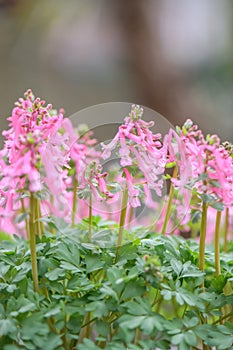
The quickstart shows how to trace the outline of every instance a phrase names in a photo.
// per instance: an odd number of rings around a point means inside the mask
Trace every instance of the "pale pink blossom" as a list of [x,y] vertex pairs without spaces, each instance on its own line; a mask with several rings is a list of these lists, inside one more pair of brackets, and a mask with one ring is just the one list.
[[125,174],[126,178],[127,188],[128,191],[129,205],[134,208],[141,206],[141,203],[139,197],[140,192],[139,188],[136,187],[133,182],[133,178],[127,168],[124,168],[123,170]]
[[205,139],[200,129],[189,120],[188,119],[179,133],[185,147],[185,151],[190,161],[192,169],[192,178],[197,180],[193,186],[197,189],[198,193],[203,194],[203,193],[212,195],[214,200],[222,203],[226,206],[233,204],[233,163],[232,158],[227,150],[221,145],[219,137],[216,135],[207,135]]
[[[132,166],[138,169],[138,175],[145,179],[148,185],[156,191],[157,195],[161,196],[162,193],[163,181],[161,177],[164,172],[166,163],[166,148],[163,146],[160,134],[153,134],[150,128],[154,125],[154,121],[148,122],[142,120],[143,109],[136,105],[133,105],[129,115],[124,120],[124,124],[120,126],[117,133],[113,139],[108,145],[102,144],[103,151],[102,158],[106,159],[111,156],[111,152],[115,149],[119,149],[120,165],[124,168],[128,166]],[[135,200],[134,204],[138,205],[139,201]]]

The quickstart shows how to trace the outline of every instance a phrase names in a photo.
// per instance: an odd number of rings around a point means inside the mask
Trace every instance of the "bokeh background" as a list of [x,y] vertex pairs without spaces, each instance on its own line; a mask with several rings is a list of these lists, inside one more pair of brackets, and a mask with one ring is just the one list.
[[57,108],[64,107],[68,116],[86,107],[100,103],[114,101],[127,101],[145,105],[159,112],[175,125],[182,123],[188,118],[192,118],[205,132],[218,133],[223,140],[233,141],[233,0],[66,0],[0,0],[0,130],[7,126],[6,118],[10,115],[13,104],[28,88],[32,89],[35,95],[45,99]]

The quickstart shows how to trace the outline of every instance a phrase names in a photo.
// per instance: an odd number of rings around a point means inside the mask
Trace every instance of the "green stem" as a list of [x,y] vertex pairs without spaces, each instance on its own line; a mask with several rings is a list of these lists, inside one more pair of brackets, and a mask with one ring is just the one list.
[[233,316],[233,311],[230,312],[221,317],[217,320],[214,322],[212,323],[215,324],[222,323],[222,321],[228,318],[232,318],[230,317]]
[[134,344],[137,345],[139,341],[140,341],[142,337],[142,333],[139,328],[136,328],[134,340]]
[[123,191],[121,207],[120,222],[119,230],[118,234],[118,238],[116,252],[116,262],[118,259],[119,250],[122,245],[123,238],[123,234],[125,223],[127,209],[128,199],[128,189],[126,185]]
[[37,293],[39,289],[38,284],[38,273],[37,266],[36,245],[36,238],[37,230],[38,226],[36,220],[37,222],[36,199],[31,192],[30,197],[30,210],[29,221],[30,241],[30,247],[31,259],[32,271],[32,275],[34,290]]
[[59,333],[55,327],[54,324],[53,318],[51,317],[50,316],[47,320],[50,330],[52,333],[59,334]]
[[216,276],[219,276],[221,272],[220,261],[220,230],[221,216],[222,212],[221,211],[217,211],[216,217],[215,230],[214,242],[215,258],[215,264]]
[[130,228],[131,226],[131,222],[133,219],[134,213],[134,209],[131,205],[130,207],[129,217],[128,222]]
[[[166,234],[166,231],[170,215],[172,203],[173,198],[174,194],[174,186],[172,182],[171,181],[170,187],[168,200],[166,212],[165,217],[162,228],[161,234],[164,235]],[[173,178],[177,178],[178,172],[178,168],[179,167],[175,166],[173,174]]]
[[91,243],[92,239],[92,192],[90,195],[89,210],[89,227],[88,234],[88,238]]
[[90,311],[87,315],[87,322],[88,324],[86,326],[86,338],[90,339],[91,331],[91,314]]
[[225,220],[224,225],[224,244],[223,249],[224,247],[224,252],[227,252],[228,250],[228,239],[227,241],[228,236],[229,222],[229,208],[226,208]]
[[41,217],[40,200],[37,198],[35,198],[35,220],[37,221],[35,221],[37,228],[37,233],[40,238],[42,237],[43,228],[43,224],[39,220]]
[[162,295],[160,295],[158,300],[157,305],[156,312],[159,313],[162,305],[163,299]]
[[206,203],[204,201],[202,204],[202,211],[201,224],[200,235],[199,254],[199,267],[201,271],[204,271],[204,267],[205,249],[206,232],[207,220],[207,211],[208,207]]
[[91,323],[95,321],[98,318],[91,319],[90,316],[91,315],[89,311],[85,316],[83,322],[83,326],[82,324],[78,339],[77,344],[79,344],[83,342],[83,339],[88,337],[89,335],[90,337],[91,327]]
[[76,226],[75,225],[75,220],[77,208],[77,189],[78,183],[75,177],[74,176],[73,185],[73,197],[72,214],[72,227]]
[[62,335],[61,337],[63,345],[63,349],[66,350],[70,349],[69,348],[67,343],[66,332],[66,325],[61,331]]

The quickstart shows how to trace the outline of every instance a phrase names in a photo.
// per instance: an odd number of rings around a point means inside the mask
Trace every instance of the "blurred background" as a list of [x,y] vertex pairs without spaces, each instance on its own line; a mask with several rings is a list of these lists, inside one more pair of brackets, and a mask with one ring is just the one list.
[[187,118],[193,119],[205,132],[218,133],[223,140],[233,141],[233,0],[58,0],[0,0],[0,130],[6,129],[6,119],[10,114],[14,103],[28,88],[32,89],[35,95],[45,99],[56,108],[64,107],[67,117],[86,107],[100,103],[114,101],[126,101],[145,105],[160,113],[175,125],[183,123]]

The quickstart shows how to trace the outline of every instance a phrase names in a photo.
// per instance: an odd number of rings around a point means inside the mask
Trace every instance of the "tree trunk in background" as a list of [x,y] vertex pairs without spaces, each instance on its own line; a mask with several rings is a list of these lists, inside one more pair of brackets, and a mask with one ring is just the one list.
[[[176,124],[180,121],[186,119],[184,115],[191,110],[193,111],[193,106],[186,107],[190,101],[187,102],[187,95],[185,75],[178,71],[168,63],[164,53],[161,48],[161,39],[159,36],[159,29],[152,31],[148,19],[148,12],[147,6],[151,5],[149,1],[135,0],[119,0],[113,2],[114,13],[118,21],[120,30],[122,31],[122,40],[124,41],[128,56],[128,62],[136,87],[138,102],[158,111],[171,122]],[[160,15],[160,2],[156,1],[153,5],[153,9],[156,9],[156,13],[153,12],[153,19],[156,20]],[[152,47],[156,47],[156,52]]]

